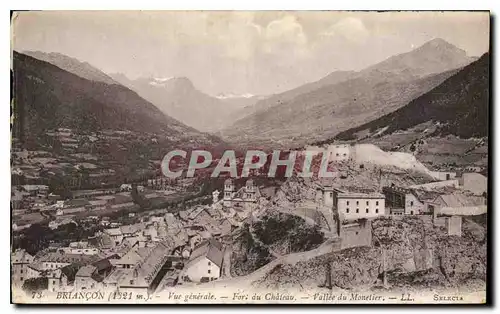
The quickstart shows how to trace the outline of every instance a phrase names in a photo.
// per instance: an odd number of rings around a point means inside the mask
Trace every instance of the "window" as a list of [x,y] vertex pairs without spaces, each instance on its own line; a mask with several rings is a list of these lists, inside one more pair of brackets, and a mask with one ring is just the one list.
[[366,213],[369,213],[369,208],[366,208]]
[[347,201],[347,205],[349,205],[349,201]]
[[56,280],[53,280],[53,284],[55,285],[56,284]]
[[379,209],[377,207],[375,211],[377,213],[379,213]]
[[357,208],[356,211],[356,213],[359,213],[359,208]]
[[333,197],[333,192],[330,192],[330,197]]
[[336,153],[336,156],[339,156],[339,153]]
[[208,266],[211,266],[211,262],[209,260],[208,262]]
[[210,268],[208,271],[208,274],[212,273],[211,272]]
[[366,201],[366,205],[369,205],[369,201]]
[[346,208],[346,213],[349,213],[349,208]]
[[23,274],[23,270],[21,268],[20,273]]
[[379,205],[379,201],[376,201],[376,205],[378,206]]
[[131,285],[134,284],[134,280],[130,280],[130,283]]
[[20,280],[23,281],[23,277],[20,277]]
[[410,203],[410,206],[413,206],[414,204],[414,202],[412,200]]
[[355,234],[358,235],[360,233],[356,231]]
[[359,201],[356,201],[356,205],[359,205]]
[[413,215],[414,213],[414,211],[410,211],[410,214]]

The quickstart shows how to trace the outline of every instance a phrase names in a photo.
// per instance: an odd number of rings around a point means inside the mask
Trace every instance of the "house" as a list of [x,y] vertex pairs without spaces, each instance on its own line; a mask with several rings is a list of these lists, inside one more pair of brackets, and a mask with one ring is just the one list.
[[488,187],[488,181],[486,177],[479,173],[463,173],[459,180],[459,184],[460,188],[464,189],[469,191],[476,195],[483,195],[483,193],[487,193]]
[[28,266],[34,261],[34,257],[22,249],[18,249],[13,253],[11,255],[11,266],[12,264],[11,273],[11,278],[13,285],[21,287],[26,279],[28,279]]
[[222,244],[213,239],[210,239],[199,244],[194,248],[190,256],[189,260],[186,264],[180,275],[180,280],[187,282],[206,282],[218,279],[220,275],[224,253]]
[[12,230],[15,231],[20,231],[24,229],[30,228],[31,226],[31,224],[23,224],[13,223],[12,226]]
[[[417,194],[412,191],[414,190],[393,186],[389,187],[383,187],[383,193],[385,196],[385,206],[389,209],[391,214],[397,214],[412,215],[423,214],[425,207],[424,203],[419,200]],[[399,209],[403,209],[402,211]]]
[[71,290],[75,280],[76,275],[81,266],[80,264],[71,264],[62,268],[52,271],[47,274],[48,282],[48,291],[64,291]]
[[54,230],[64,225],[71,224],[71,223],[75,225],[76,226],[78,225],[75,221],[69,218],[57,218],[54,220],[50,221],[48,225],[51,230]]
[[120,187],[120,191],[124,192],[125,191],[129,192],[130,191],[132,190],[132,185],[130,184],[122,184]]
[[23,185],[22,188],[28,193],[32,196],[45,197],[45,199],[48,195],[49,187],[46,185]]
[[90,246],[88,241],[82,242],[84,241],[80,242],[74,242],[70,243],[68,247],[63,247],[58,249],[61,251],[61,249],[64,253],[68,254],[72,254],[95,255],[99,254],[99,249],[95,247]]
[[385,215],[385,195],[378,193],[363,193],[347,192],[333,188],[333,213],[339,217],[339,221],[348,220],[355,220],[363,218],[373,218]]
[[68,265],[76,263],[79,264],[83,264],[91,262],[98,258],[97,255],[71,254],[65,253],[63,249],[60,249],[55,252],[47,252],[35,260],[35,264],[37,265],[37,270],[42,271],[51,271],[57,269],[62,268]]
[[81,267],[78,271],[75,276],[75,280],[74,285],[76,291],[87,290],[91,290],[98,289],[100,285],[98,281],[94,278],[95,276],[94,275],[97,269],[95,266],[91,265],[88,265]]
[[117,268],[128,269],[133,269],[142,261],[146,258],[150,248],[145,247],[139,248],[135,247],[130,249],[127,253],[118,260],[115,263],[115,264]]
[[129,269],[121,269],[124,274],[117,279],[117,286],[120,292],[125,292],[150,293],[156,290],[167,270],[167,262],[169,259],[169,251],[172,249],[162,241],[153,247],[143,248],[137,250],[137,251],[142,250],[140,254],[140,258],[134,266]]
[[119,245],[122,241],[123,239],[123,235],[120,228],[109,228],[111,229],[106,229],[102,232],[107,235],[115,245]]
[[429,210],[435,218],[439,215],[455,216],[470,215],[478,215],[483,214],[487,212],[486,198],[472,195],[468,195],[460,193],[443,194],[437,197],[433,200],[428,203]]
[[56,214],[56,216],[69,215],[73,215],[78,213],[85,212],[87,209],[84,207],[72,207],[74,208],[69,208],[57,209]]
[[99,199],[101,200],[90,200],[88,205],[87,206],[88,209],[96,211],[103,210],[107,208],[108,208],[108,201],[103,199]]

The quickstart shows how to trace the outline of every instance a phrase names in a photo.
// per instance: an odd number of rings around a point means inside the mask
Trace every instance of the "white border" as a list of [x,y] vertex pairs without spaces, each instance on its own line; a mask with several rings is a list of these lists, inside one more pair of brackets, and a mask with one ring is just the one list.
[[[380,0],[376,1],[327,1],[309,0],[305,1],[291,0],[284,1],[254,0],[245,2],[216,0],[149,1],[145,0],[137,1],[118,1],[105,3],[101,0],[87,0],[78,3],[66,0],[56,1],[21,1],[11,2],[3,1],[2,6],[10,4],[9,10],[43,10],[56,9],[73,10],[77,9],[96,10],[111,10],[115,9],[128,10],[140,9],[145,10],[159,9],[178,10],[312,10],[491,10],[493,14],[498,13],[498,1],[468,0],[443,1],[431,0],[424,0],[412,2]],[[7,122],[10,118],[10,110],[8,106],[10,102],[10,86],[6,77],[7,71],[10,67],[10,20],[6,17],[7,10],[2,10],[5,14],[1,24],[2,66],[5,74],[1,90],[3,105],[0,111],[0,116],[3,121],[0,125],[0,140],[2,149],[0,153],[0,175],[1,181],[0,198],[3,202],[4,206],[1,212],[3,224],[2,230],[4,236],[1,249],[5,257],[2,263],[2,288],[1,293],[3,300],[1,309],[9,313],[16,311],[35,310],[24,308],[16,308],[10,304],[10,263],[7,253],[10,248],[10,207],[6,204],[10,198],[10,132]],[[280,311],[306,311],[314,308],[251,308],[247,309],[234,307],[205,309],[198,307],[184,310],[202,310],[207,313],[222,310],[245,312],[252,310],[275,312]],[[352,312],[378,311],[401,311],[400,307],[368,308],[349,307]],[[103,307],[92,309],[99,313],[122,312],[123,310],[144,311],[144,308],[119,308]],[[62,311],[69,312],[86,310],[90,308],[52,308],[39,308],[44,311]],[[146,310],[161,312],[182,310],[182,308],[165,308],[151,307]],[[346,308],[330,307],[315,308],[315,310],[342,312]],[[500,242],[490,238],[495,249],[488,254],[497,253]],[[500,138],[497,127],[494,137],[496,146],[499,144]],[[460,309],[456,308],[438,308],[443,312],[453,312]],[[404,307],[405,310],[425,311],[427,308],[418,308]],[[496,218],[492,225],[496,226],[500,225],[499,219],[500,215],[496,214]],[[467,312],[475,312],[481,309],[466,307]],[[497,182],[494,195],[499,195],[500,186]],[[498,121],[498,108],[493,120]],[[489,175],[499,178],[496,171]],[[498,85],[496,81],[493,90],[497,89]],[[499,271],[495,272],[497,280]],[[498,165],[496,157],[494,163]]]

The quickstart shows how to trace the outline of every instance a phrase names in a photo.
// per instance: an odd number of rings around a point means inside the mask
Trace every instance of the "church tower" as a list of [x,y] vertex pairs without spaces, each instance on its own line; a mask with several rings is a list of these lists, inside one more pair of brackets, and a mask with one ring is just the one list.
[[253,180],[252,179],[248,179],[245,186],[245,198],[249,200],[256,200],[256,192]]
[[224,206],[229,206],[231,205],[231,201],[233,197],[235,190],[233,179],[229,178],[225,180],[224,185],[224,194],[223,198],[224,202]]

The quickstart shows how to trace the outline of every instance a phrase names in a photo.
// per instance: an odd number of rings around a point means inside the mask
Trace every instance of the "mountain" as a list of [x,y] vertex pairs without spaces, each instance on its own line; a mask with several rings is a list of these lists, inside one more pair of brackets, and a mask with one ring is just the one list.
[[452,134],[463,138],[484,137],[488,135],[489,84],[489,53],[485,53],[480,59],[468,65],[433,89],[410,102],[402,108],[362,125],[345,131],[337,135],[336,139],[353,139],[364,133],[364,137],[372,136],[379,137],[399,131],[404,131],[424,123],[432,122],[438,125],[432,135],[445,135]]
[[[80,133],[96,132],[107,129],[126,130],[154,134],[175,142],[189,142],[196,141],[203,144],[211,144],[220,143],[219,139],[195,130],[164,114],[154,106],[129,89],[121,85],[113,84],[108,84],[98,80],[89,80],[64,70],[50,63],[13,51],[14,135],[23,139],[35,139],[49,130],[61,127],[73,129]],[[89,73],[99,74],[95,72],[84,72]]]
[[[230,116],[247,105],[251,105],[257,100],[252,97],[225,97],[222,99],[208,95],[198,90],[188,78],[183,77],[161,78],[140,78],[132,81],[122,74],[113,74],[112,77],[124,85],[135,91],[144,98],[154,104],[163,112],[190,126],[202,131],[213,132],[219,130],[225,126],[231,121]],[[239,119],[243,115],[237,115]]]
[[115,81],[109,76],[94,67],[86,62],[82,62],[74,58],[58,53],[53,52],[49,53],[38,51],[25,51],[24,54],[32,57],[52,64],[64,70],[86,79],[92,81],[103,82],[109,84],[120,84]]
[[457,72],[459,68],[475,60],[466,55],[464,51],[440,39],[435,39],[409,52],[398,55],[358,72],[335,72],[321,80],[275,96],[270,97],[259,104],[263,107],[255,113],[235,122],[220,133],[226,140],[241,143],[260,143],[265,142],[271,145],[287,146],[304,144],[309,141],[326,139],[350,128],[373,120],[398,109],[417,97],[429,91]]
[[279,105],[291,100],[299,95],[311,92],[324,86],[333,85],[340,82],[345,81],[355,76],[357,72],[351,71],[336,71],[331,73],[325,77],[317,81],[305,84],[291,90],[276,94],[266,98],[259,101],[255,104],[255,110],[265,110],[274,106]]
[[425,76],[435,73],[439,73],[453,69],[460,68],[472,62],[475,58],[467,56],[466,52],[449,43],[442,39],[438,38],[432,40],[417,48],[409,52],[390,57],[386,60],[364,70],[365,72],[378,71],[410,75]]

